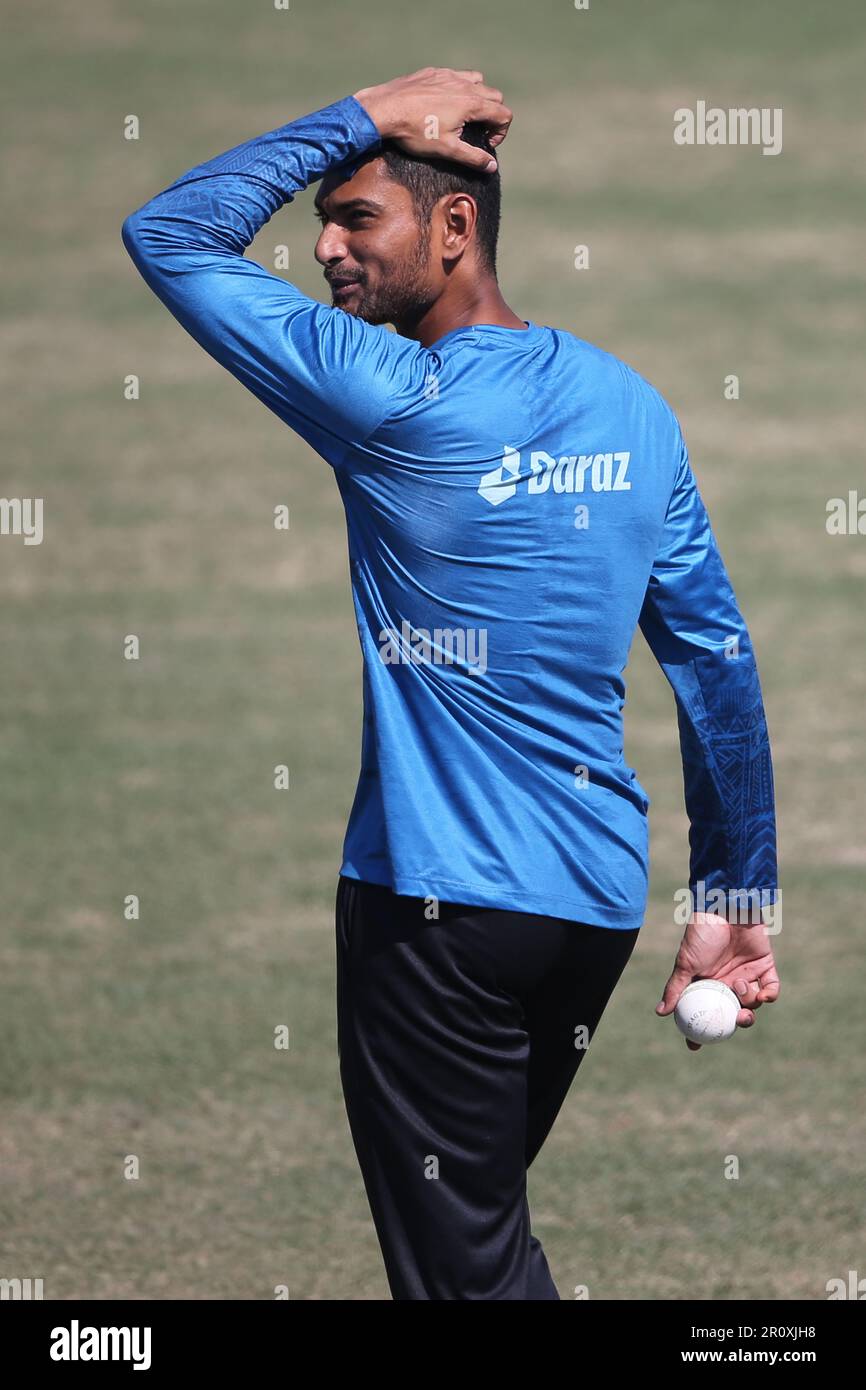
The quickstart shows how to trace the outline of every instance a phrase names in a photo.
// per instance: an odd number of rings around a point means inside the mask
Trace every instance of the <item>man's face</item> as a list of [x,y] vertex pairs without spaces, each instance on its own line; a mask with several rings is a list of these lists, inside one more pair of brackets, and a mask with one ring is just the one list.
[[429,230],[418,226],[410,190],[391,179],[381,158],[367,160],[350,179],[338,171],[324,177],[315,200],[322,227],[314,252],[331,287],[332,304],[372,324],[411,322],[420,317],[435,300],[437,291],[432,283],[429,256]]

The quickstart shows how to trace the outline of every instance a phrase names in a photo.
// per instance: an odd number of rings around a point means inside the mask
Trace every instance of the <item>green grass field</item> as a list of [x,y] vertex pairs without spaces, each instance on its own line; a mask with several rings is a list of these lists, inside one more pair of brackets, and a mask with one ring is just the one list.
[[[866,1269],[863,1229],[863,1007],[858,984],[864,875],[864,537],[826,534],[826,499],[864,485],[865,400],[854,365],[863,322],[862,155],[866,19],[858,0],[592,2],[588,13],[551,0],[361,6],[293,0],[289,12],[233,0],[92,0],[78,6],[2,3],[3,30],[3,496],[44,497],[44,543],[0,537],[2,988],[1,1277],[43,1277],[45,1298],[270,1298],[279,1283],[296,1299],[381,1299],[389,1294],[340,1095],[335,1040],[333,896],[360,743],[360,656],[349,594],[342,508],[330,469],[186,336],[139,279],[119,240],[123,217],[192,165],[356,89],[427,64],[480,67],[516,113],[505,147],[500,279],[507,301],[526,318],[568,329],[623,357],[659,387],[680,415],[702,493],[758,652],[774,755],[785,926],[776,943],[783,997],[726,1047],[693,1053],[654,1010],[679,940],[671,893],[686,881],[687,834],[672,694],[638,635],[630,668],[626,755],[651,795],[652,899],[639,944],[529,1183],[533,1220],[564,1299],[585,1283],[593,1299],[824,1299],[827,1279]],[[696,103],[784,108],[784,149],[675,147],[672,111]],[[278,242],[291,246],[291,280],[324,299],[310,191],[265,227],[250,254],[269,265]],[[274,764],[290,765],[291,791],[273,790]],[[276,503],[292,508],[288,534],[270,524]],[[141,660],[122,659],[126,634],[139,635]],[[140,895],[141,920],[124,920],[124,897]],[[141,400],[124,400],[126,374],[140,375]],[[740,376],[741,400],[723,399],[726,374]],[[122,138],[126,115],[139,115],[141,139]],[[572,268],[578,243],[590,246],[590,270]],[[290,1026],[289,1051],[273,1048],[277,1025]],[[728,1154],[740,1158],[739,1181],[723,1178]],[[127,1154],[140,1159],[139,1180],[124,1179]]]

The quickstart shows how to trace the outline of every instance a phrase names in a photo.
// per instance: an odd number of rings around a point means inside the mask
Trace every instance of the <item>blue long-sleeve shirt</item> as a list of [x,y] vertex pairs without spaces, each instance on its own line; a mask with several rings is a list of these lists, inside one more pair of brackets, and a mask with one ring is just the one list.
[[524,330],[480,324],[451,330],[429,347],[317,301],[243,255],[258,231],[281,206],[328,170],[381,145],[378,130],[361,104],[351,95],[195,167],[123,222],[122,240],[145,280],[188,332],[333,467],[346,512],[353,598],[364,661],[361,771],[344,845],[342,874],[386,885],[402,894],[544,914],[625,930],[642,925],[648,888],[647,795],[623,757],[624,668],[638,623],[675,690],[691,838],[688,886],[695,894],[746,891],[774,900],[777,882],[772,764],[759,679],[749,637],[714,538],[676,417],[659,393],[624,362],[567,332],[529,322]]

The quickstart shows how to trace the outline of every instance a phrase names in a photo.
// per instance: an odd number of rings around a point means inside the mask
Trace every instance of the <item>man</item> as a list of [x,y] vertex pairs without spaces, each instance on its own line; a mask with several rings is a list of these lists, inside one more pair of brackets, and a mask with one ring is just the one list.
[[[494,151],[506,136],[513,115],[480,72],[429,68],[344,98],[193,169],[124,222],[123,241],[146,281],[191,335],[332,465],[346,511],[353,597],[364,660],[362,768],[344,846],[337,898],[338,1049],[347,1114],[395,1299],[558,1299],[543,1251],[530,1229],[525,1172],[545,1139],[637,937],[647,901],[647,796],[622,756],[623,670],[638,623],[675,690],[691,830],[690,891],[717,897],[692,914],[658,1013],[667,1016],[692,978],[714,976],[739,990],[741,1028],[780,990],[760,907],[776,899],[773,768],[753,651],[697,489],[676,417],[658,393],[624,363],[567,333],[522,319],[505,304],[495,276],[500,182]],[[328,308],[243,256],[253,237],[278,208],[320,177],[318,257],[334,298]],[[734,892],[759,895],[745,926],[725,908]]]

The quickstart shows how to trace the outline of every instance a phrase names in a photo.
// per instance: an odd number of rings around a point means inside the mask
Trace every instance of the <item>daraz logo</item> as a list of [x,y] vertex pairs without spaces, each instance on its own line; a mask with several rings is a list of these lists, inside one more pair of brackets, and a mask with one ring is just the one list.
[[[543,450],[531,452],[529,460],[531,472],[526,478],[528,494],[540,494],[550,490],[554,493],[575,493],[631,490],[631,481],[627,479],[630,451],[562,456],[558,460]],[[495,507],[514,495],[521,478],[521,453],[506,444],[500,465],[483,476],[478,487],[479,494]]]

